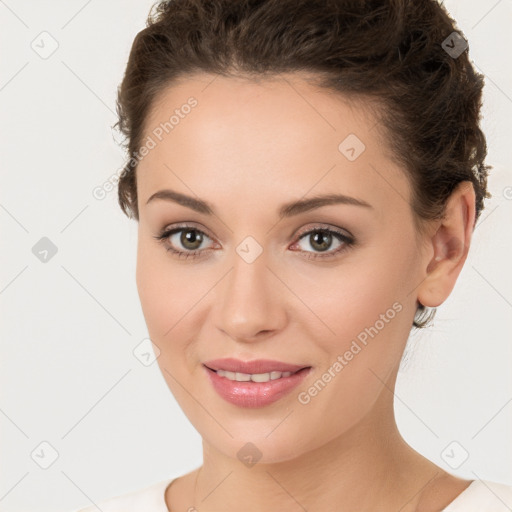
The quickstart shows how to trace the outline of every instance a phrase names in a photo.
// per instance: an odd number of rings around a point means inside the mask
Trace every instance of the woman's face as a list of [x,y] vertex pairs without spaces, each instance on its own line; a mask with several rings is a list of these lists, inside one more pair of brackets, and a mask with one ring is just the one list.
[[[416,288],[422,279],[426,260],[417,243],[410,203],[411,189],[404,172],[390,159],[377,122],[363,103],[348,103],[342,96],[322,91],[292,75],[281,80],[256,84],[236,79],[201,75],[168,89],[156,102],[146,124],[143,155],[137,170],[139,221],[137,268],[137,284],[144,315],[162,373],[184,412],[208,445],[233,459],[249,441],[259,449],[262,463],[288,460],[328,443],[359,423],[375,418],[380,396],[392,408],[388,386],[393,380],[416,312]],[[203,363],[222,358],[272,360],[310,368],[290,380],[294,385],[266,384],[226,383],[228,397],[218,392],[211,379],[228,379],[211,373]],[[191,198],[189,202],[207,202],[210,208],[192,208],[169,198],[151,196],[166,189]],[[314,205],[309,199],[326,195],[344,195],[351,200]],[[251,385],[263,398],[235,398]],[[182,231],[157,239],[163,232],[182,227]],[[282,395],[267,391],[271,387],[287,389]]]

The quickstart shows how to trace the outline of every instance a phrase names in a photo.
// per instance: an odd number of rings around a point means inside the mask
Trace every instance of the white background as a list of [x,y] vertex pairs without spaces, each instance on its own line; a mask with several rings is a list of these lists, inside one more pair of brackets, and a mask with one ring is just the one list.
[[[1,452],[0,508],[4,511],[71,511],[187,472],[201,464],[201,439],[181,411],[167,387],[156,363],[145,368],[133,355],[133,350],[147,335],[135,284],[136,223],[127,219],[117,205],[116,189],[99,201],[91,193],[119,170],[125,158],[114,138],[116,88],[121,82],[133,38],[144,26],[152,0],[55,0],[51,2],[0,0],[0,155],[1,180],[0,197],[1,252],[0,279],[1,331],[0,406]],[[397,420],[405,439],[417,450],[448,471],[470,479],[482,478],[512,484],[512,342],[510,322],[512,309],[512,219],[511,124],[512,104],[511,39],[512,1],[451,0],[444,2],[469,41],[471,58],[486,78],[483,128],[488,139],[491,194],[476,230],[467,263],[451,296],[438,311],[434,327],[410,338],[410,358],[399,376],[395,399]],[[440,454],[455,439],[470,455],[456,471],[448,466]],[[44,60],[30,46],[43,30],[58,42],[58,50]],[[49,469],[42,469],[31,455],[46,440],[59,455]],[[59,251],[44,264],[31,251],[41,237],[48,237]],[[457,444],[452,456],[459,457],[461,448]]]

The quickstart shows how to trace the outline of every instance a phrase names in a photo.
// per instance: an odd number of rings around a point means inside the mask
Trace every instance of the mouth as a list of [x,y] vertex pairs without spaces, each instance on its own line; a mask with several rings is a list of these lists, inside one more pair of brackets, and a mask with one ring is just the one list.
[[298,370],[292,372],[290,371],[278,371],[276,370],[268,372],[258,373],[252,373],[236,372],[220,369],[216,370],[205,365],[204,365],[209,371],[215,373],[220,377],[224,377],[230,381],[245,382],[253,381],[251,382],[261,383],[284,378],[309,370],[312,366],[303,367]]
[[248,380],[243,375],[255,376],[269,374],[274,374],[270,378],[271,380],[281,377],[277,374],[287,374],[291,375],[305,368],[312,367],[308,365],[293,364],[275,360],[264,359],[260,359],[249,361],[245,361],[234,358],[224,358],[206,361],[203,363],[206,368],[216,372],[225,372],[228,379],[232,373],[237,374],[242,374],[242,378]]
[[267,406],[283,398],[304,381],[312,370],[312,365],[294,365],[277,361],[259,360],[245,362],[240,360],[232,359],[221,359],[202,363],[210,383],[219,396],[231,404],[243,408],[257,408]]

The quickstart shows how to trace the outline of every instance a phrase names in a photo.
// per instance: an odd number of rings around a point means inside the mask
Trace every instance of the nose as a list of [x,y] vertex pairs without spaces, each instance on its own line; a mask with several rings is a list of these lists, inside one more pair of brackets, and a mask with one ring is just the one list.
[[283,299],[286,289],[268,266],[268,262],[264,252],[253,262],[249,263],[235,253],[231,270],[217,289],[215,300],[216,327],[233,339],[244,342],[253,342],[268,338],[282,329],[286,321],[286,307]]

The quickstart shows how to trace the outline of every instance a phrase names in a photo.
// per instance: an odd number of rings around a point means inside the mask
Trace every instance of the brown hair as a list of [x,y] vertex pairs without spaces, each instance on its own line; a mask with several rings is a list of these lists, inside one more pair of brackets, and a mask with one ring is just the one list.
[[[475,71],[465,50],[458,55],[448,51],[451,47],[465,49],[465,42],[443,5],[434,0],[168,0],[155,3],[147,17],[146,26],[134,39],[123,80],[118,90],[117,109],[119,120],[116,124],[128,142],[123,144],[130,156],[120,178],[118,192],[119,205],[128,217],[138,219],[135,155],[142,142],[146,120],[158,94],[181,78],[200,72],[258,79],[291,72],[317,75],[319,86],[348,96],[375,99],[381,106],[379,120],[394,157],[408,172],[412,188],[412,207],[419,230],[423,221],[442,218],[446,202],[455,187],[462,181],[471,181],[476,197],[476,222],[484,206],[484,198],[491,197],[487,190],[488,165],[483,165],[487,150],[485,137],[479,126],[484,77]],[[427,309],[418,302],[419,318],[414,318],[414,328],[425,327],[434,316],[435,308],[425,320]]]

